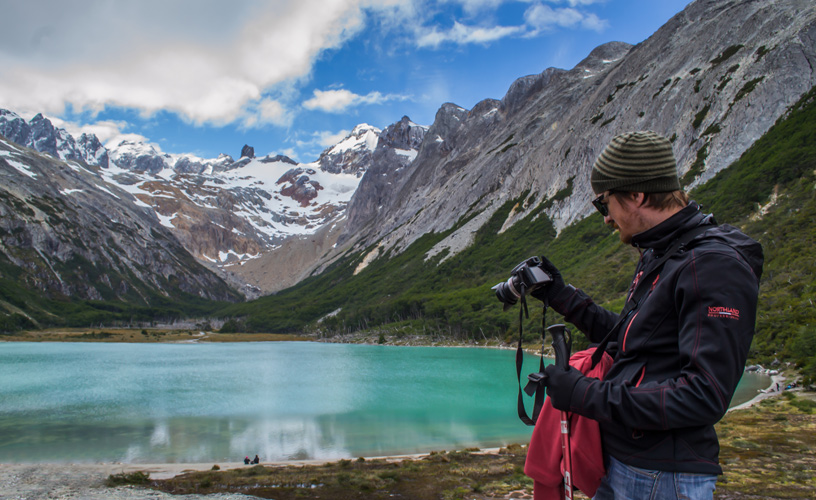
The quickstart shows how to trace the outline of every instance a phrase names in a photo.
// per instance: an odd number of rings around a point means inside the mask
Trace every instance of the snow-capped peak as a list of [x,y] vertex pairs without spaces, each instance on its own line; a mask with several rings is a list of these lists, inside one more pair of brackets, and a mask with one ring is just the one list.
[[381,130],[367,124],[358,124],[345,139],[330,149],[324,154],[329,155],[341,154],[347,151],[365,149],[372,151],[376,148],[377,143]]

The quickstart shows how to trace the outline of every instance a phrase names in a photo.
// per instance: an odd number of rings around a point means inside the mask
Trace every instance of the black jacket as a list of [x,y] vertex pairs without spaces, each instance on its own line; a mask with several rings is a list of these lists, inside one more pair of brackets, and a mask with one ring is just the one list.
[[[693,203],[659,225],[633,237],[632,244],[642,251],[629,297],[640,281],[651,289],[618,328],[615,360],[604,381],[585,377],[575,385],[570,402],[571,410],[600,422],[604,451],[622,462],[645,469],[714,474],[723,473],[718,463],[719,446],[714,425],[725,413],[742,374],[754,332],[759,284],[763,261],[761,245],[733,227],[713,225],[712,218],[701,213],[697,204]],[[551,303],[552,307],[587,335],[592,342],[600,342],[618,320],[618,315],[598,306],[583,292],[568,285]],[[667,260],[659,272],[651,273],[650,267],[675,240],[690,229],[705,223],[712,226]]]

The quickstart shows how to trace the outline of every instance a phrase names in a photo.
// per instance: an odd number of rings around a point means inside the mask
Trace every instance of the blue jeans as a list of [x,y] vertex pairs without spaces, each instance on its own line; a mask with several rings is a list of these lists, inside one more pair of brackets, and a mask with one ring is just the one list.
[[592,500],[712,500],[717,479],[716,475],[684,473],[643,469],[624,464],[610,456],[607,468],[607,475],[603,478],[600,486]]

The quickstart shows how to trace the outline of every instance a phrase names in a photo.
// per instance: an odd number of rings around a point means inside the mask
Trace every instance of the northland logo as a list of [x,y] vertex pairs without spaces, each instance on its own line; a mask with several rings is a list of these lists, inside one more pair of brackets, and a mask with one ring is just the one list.
[[708,306],[708,317],[725,318],[739,320],[740,312],[738,309],[725,307]]

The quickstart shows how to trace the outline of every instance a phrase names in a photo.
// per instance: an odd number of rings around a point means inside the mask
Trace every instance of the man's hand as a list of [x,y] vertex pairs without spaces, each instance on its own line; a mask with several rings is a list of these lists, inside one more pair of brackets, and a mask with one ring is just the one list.
[[565,283],[557,267],[553,264],[545,257],[541,255],[541,263],[540,267],[544,270],[551,276],[552,280],[550,283],[545,286],[531,292],[532,296],[544,302],[551,303],[553,298],[566,287]]
[[570,403],[575,386],[579,380],[585,377],[580,371],[569,366],[567,370],[558,367],[553,364],[546,367],[545,372],[547,376],[547,395],[550,399],[552,406],[557,409],[563,411],[570,411]]

